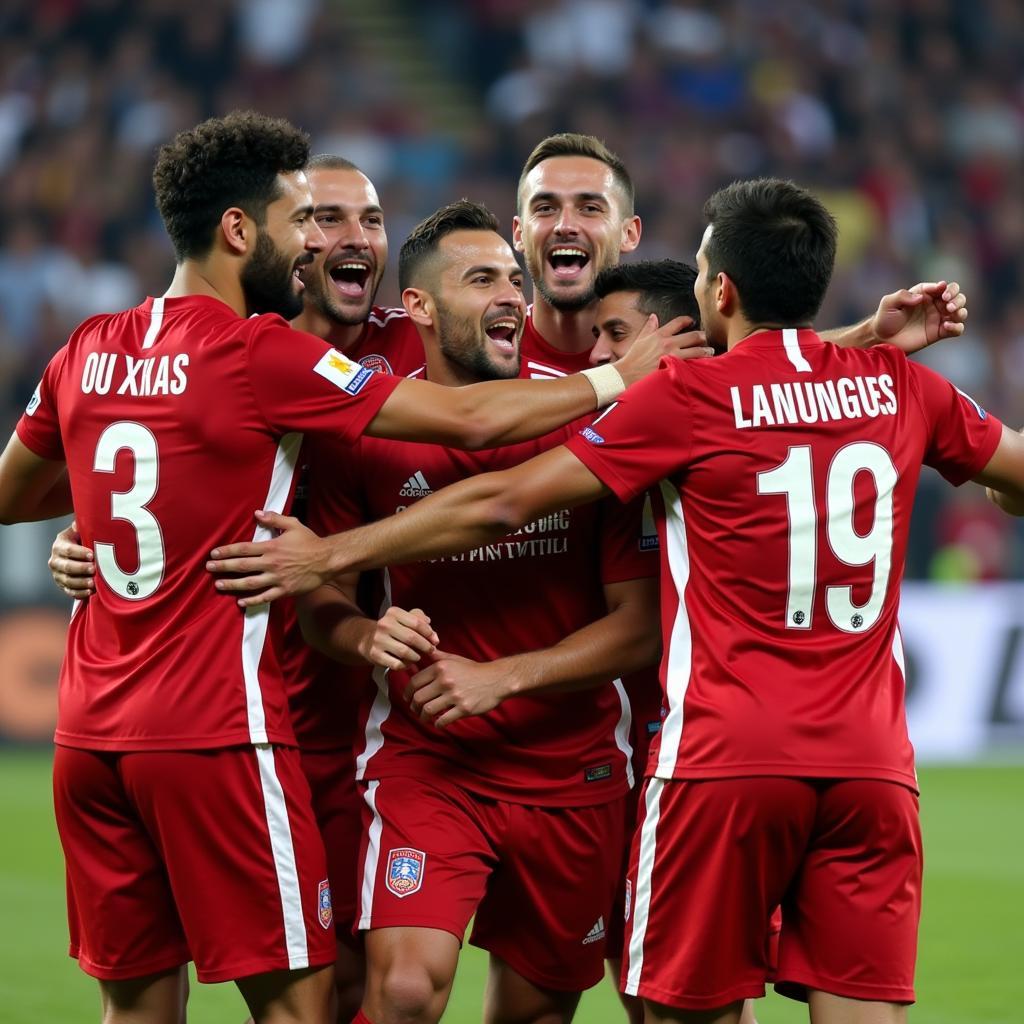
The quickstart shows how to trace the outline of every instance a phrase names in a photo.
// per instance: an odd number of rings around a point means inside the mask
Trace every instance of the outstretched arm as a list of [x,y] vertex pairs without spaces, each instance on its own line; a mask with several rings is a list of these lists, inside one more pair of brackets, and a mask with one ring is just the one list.
[[1011,515],[1024,516],[1024,432],[1013,431],[1004,425],[999,444],[991,458],[975,481],[986,486],[988,497],[1001,509]]
[[0,458],[0,524],[43,520],[72,513],[71,489],[64,462],[45,459],[37,455],[22,442],[17,434],[13,434]]
[[213,573],[250,573],[238,579],[219,579],[215,585],[222,591],[249,594],[238,602],[244,607],[264,603],[288,594],[305,593],[343,573],[437,557],[491,542],[545,513],[593,501],[609,493],[604,484],[563,445],[510,469],[472,477],[438,491],[393,516],[341,534],[320,538],[292,518],[257,512],[260,524],[283,532],[273,540],[262,544],[247,542],[215,548],[206,567]]
[[613,678],[653,665],[660,653],[660,638],[657,578],[647,578],[605,585],[608,614],[576,631],[553,647],[481,663],[439,651],[434,662],[411,678],[404,695],[420,718],[444,727],[464,717],[488,712],[509,697],[532,692],[569,692],[598,686]]
[[873,315],[854,325],[822,332],[822,338],[845,347],[867,347],[880,343],[893,344],[909,354],[942,340],[962,336],[968,315],[967,299],[956,282],[920,282],[909,289],[902,289],[884,296]]
[[445,387],[424,381],[401,381],[364,431],[371,436],[448,445],[453,447],[479,449],[500,446],[539,436],[612,402],[626,387],[656,369],[665,352],[685,358],[710,355],[702,332],[686,330],[692,322],[689,317],[678,317],[659,328],[653,315],[644,331],[626,355],[613,366],[596,368],[555,380],[490,381],[457,388]]

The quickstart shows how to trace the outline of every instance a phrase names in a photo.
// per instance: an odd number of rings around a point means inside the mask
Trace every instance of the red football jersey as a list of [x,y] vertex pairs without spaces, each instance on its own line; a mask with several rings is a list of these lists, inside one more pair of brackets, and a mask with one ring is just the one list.
[[96,593],[73,616],[60,683],[57,741],[66,745],[116,750],[205,748],[252,742],[293,742],[280,666],[268,635],[280,626],[266,607],[240,611],[232,596],[217,593],[204,564],[212,547],[241,538],[267,539],[268,532],[254,527],[253,509],[283,510],[289,502],[303,430],[325,431],[347,443],[355,441],[399,382],[348,361],[317,338],[294,330],[273,314],[243,320],[214,297],[148,299],[136,309],[86,320],[51,362],[17,430],[23,442],[42,457],[67,460],[77,522],[84,543],[94,549],[98,571]]
[[667,713],[652,757],[651,772],[660,778],[704,778],[749,775],[874,778],[916,785],[905,718],[903,659],[896,616],[910,516],[921,463],[932,465],[956,485],[978,474],[997,446],[1002,425],[950,384],[888,345],[862,351],[825,344],[810,329],[756,333],[719,358],[685,363],[668,360],[663,370],[640,382],[568,444],[570,449],[621,498],[628,499],[659,480],[664,658],[660,669]]
[[[291,599],[285,599],[282,611],[285,622],[281,655],[296,738],[304,750],[349,749],[359,733],[357,712],[365,690],[372,685],[369,667],[345,666],[325,657],[304,642]],[[403,308],[374,307],[359,342],[345,355],[376,371],[403,377],[420,368],[424,362],[423,345],[415,326]],[[293,512],[303,522],[308,521],[308,460],[304,444]],[[379,602],[378,598],[368,610],[373,610]]]
[[521,356],[521,364],[520,377],[528,379],[547,379],[563,376],[590,368],[590,349],[576,353],[564,351],[554,347],[538,332],[534,323],[532,306],[527,318],[520,346]]
[[[445,651],[483,662],[551,646],[607,613],[602,584],[655,575],[658,558],[642,542],[639,506],[605,502],[589,507],[552,513],[497,542],[459,555],[386,570],[384,606],[425,609]],[[365,740],[357,745],[357,778],[373,779],[410,774],[453,782],[489,797],[527,803],[563,806],[597,804],[621,795],[632,782],[629,761],[630,708],[620,682],[575,694],[529,695],[511,698],[488,714],[462,720],[441,731],[412,715],[402,697],[408,674],[376,670],[377,691],[363,715]],[[324,438],[310,439],[311,526],[319,533],[332,532],[391,515],[436,490],[476,473],[507,468],[564,441],[573,428],[564,428],[545,438],[497,450],[469,454],[434,445],[387,442],[365,437],[355,448],[344,448]]]

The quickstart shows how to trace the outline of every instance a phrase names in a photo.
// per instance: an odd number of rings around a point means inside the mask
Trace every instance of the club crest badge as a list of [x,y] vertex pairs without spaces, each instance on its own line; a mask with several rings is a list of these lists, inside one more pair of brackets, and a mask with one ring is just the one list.
[[410,848],[398,848],[389,850],[386,885],[389,891],[400,898],[404,898],[418,891],[422,884],[426,856],[424,852]]
[[328,880],[325,879],[319,882],[318,893],[318,918],[322,927],[326,930],[330,927],[333,921],[333,912],[330,885]]
[[393,371],[391,366],[387,359],[381,354],[374,353],[361,357],[359,361],[362,366],[373,371],[392,375]]

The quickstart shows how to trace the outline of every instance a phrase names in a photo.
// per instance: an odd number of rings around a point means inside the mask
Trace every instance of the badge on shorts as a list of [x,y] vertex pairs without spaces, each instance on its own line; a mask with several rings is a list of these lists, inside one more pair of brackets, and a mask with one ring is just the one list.
[[396,897],[403,898],[412,894],[421,888],[426,856],[424,852],[410,848],[397,848],[389,850],[386,886]]
[[319,882],[318,893],[318,915],[321,926],[326,930],[330,927],[333,921],[333,912],[330,886],[328,880],[325,879]]
[[629,922],[630,914],[632,907],[632,885],[631,880],[627,879],[625,882],[624,905],[624,921]]

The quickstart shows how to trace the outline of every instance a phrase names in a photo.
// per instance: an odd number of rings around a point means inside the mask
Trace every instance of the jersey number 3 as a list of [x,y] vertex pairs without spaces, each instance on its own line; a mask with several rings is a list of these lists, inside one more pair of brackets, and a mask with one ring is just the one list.
[[163,577],[165,561],[165,549],[159,523],[146,506],[156,495],[159,476],[159,454],[156,438],[148,428],[138,423],[123,421],[108,425],[100,436],[95,453],[93,469],[97,472],[114,473],[118,451],[126,449],[131,452],[134,460],[134,480],[129,491],[111,493],[111,519],[128,521],[135,531],[138,553],[138,568],[133,572],[125,572],[118,562],[113,544],[96,540],[94,546],[97,566],[104,580],[115,593],[129,600],[139,601],[149,597],[158,589]]
[[[864,633],[876,623],[883,609],[892,565],[893,529],[893,494],[899,475],[888,452],[878,444],[858,441],[839,450],[833,457],[826,476],[825,516],[827,541],[833,553],[842,563],[858,567],[872,564],[872,586],[866,603],[854,605],[851,585],[834,585],[826,587],[826,611],[835,627],[847,633]],[[784,625],[791,629],[811,629],[817,577],[818,508],[815,494],[811,446],[791,446],[784,461],[774,468],[757,474],[758,494],[786,496],[789,537],[788,586]],[[872,477],[876,495],[871,528],[863,535],[854,526],[854,480],[862,471]]]

